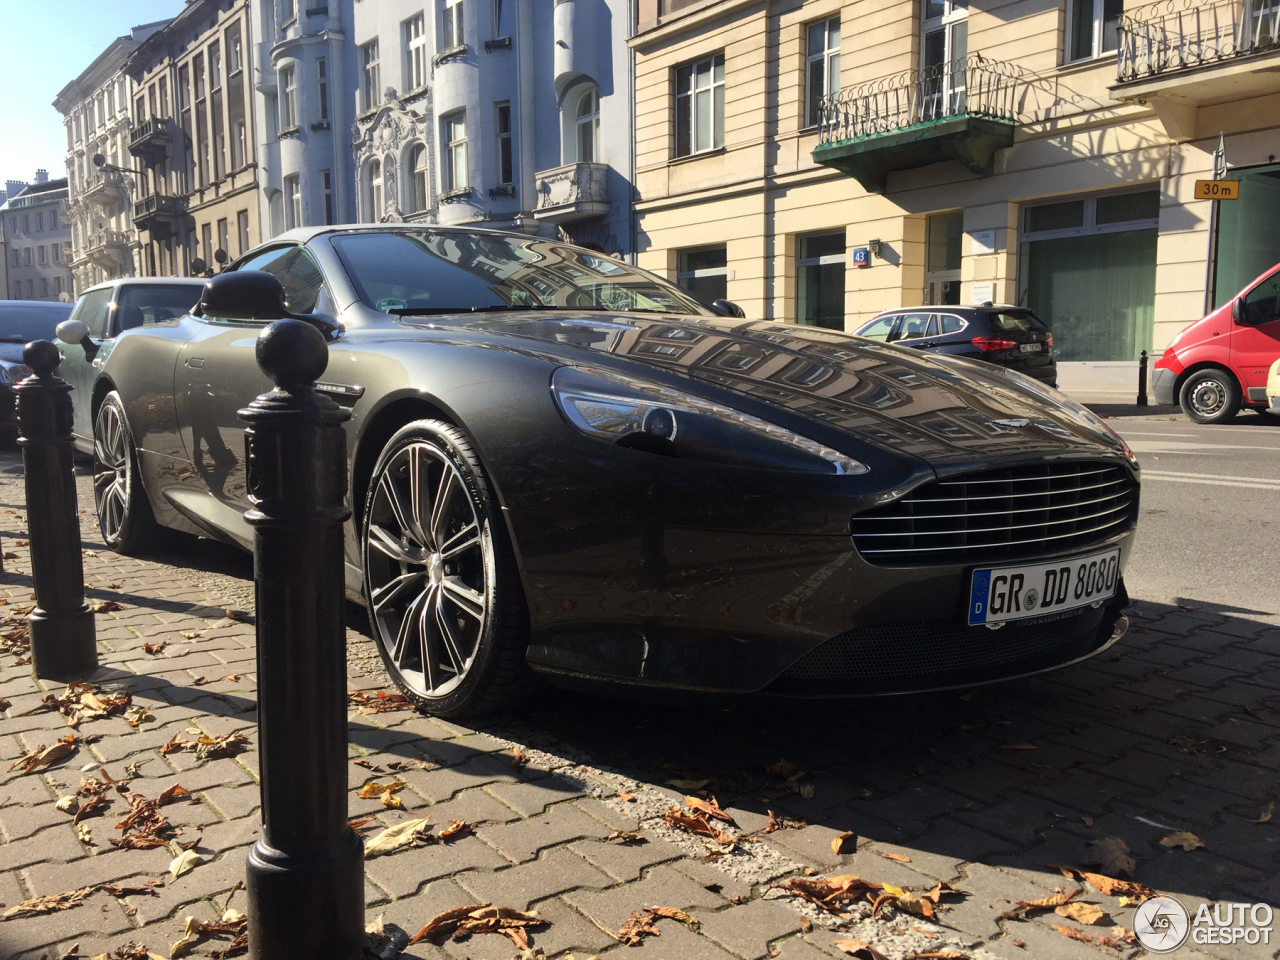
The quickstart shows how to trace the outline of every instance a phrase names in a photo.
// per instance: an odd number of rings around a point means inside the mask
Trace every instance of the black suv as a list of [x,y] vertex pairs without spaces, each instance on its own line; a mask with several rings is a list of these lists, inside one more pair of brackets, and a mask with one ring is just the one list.
[[1027,308],[987,303],[980,306],[940,306],[909,308],[883,312],[854,332],[859,336],[937,353],[980,360],[1007,367],[1056,387],[1057,375],[1053,349],[1053,337],[1046,325]]

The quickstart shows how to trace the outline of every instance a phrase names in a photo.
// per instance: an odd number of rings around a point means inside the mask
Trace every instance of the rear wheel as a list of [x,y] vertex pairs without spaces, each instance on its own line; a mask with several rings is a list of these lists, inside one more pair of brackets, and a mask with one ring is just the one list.
[[527,610],[511,548],[488,479],[467,437],[456,426],[424,419],[405,426],[390,439],[375,465],[365,505],[362,529],[365,600],[380,653],[391,676],[408,697],[430,713],[448,717],[475,716],[514,706],[531,694],[535,679],[524,658],[528,640]]
[[101,533],[105,544],[118,553],[133,554],[157,545],[161,533],[142,484],[136,451],[127,424],[123,403],[118,393],[112,390],[103,400],[95,419],[93,467],[95,504]]
[[1239,386],[1231,374],[1223,370],[1210,368],[1198,371],[1189,376],[1182,386],[1179,397],[1180,406],[1190,419],[1202,424],[1217,424],[1227,422],[1235,417],[1241,406],[1242,398]]

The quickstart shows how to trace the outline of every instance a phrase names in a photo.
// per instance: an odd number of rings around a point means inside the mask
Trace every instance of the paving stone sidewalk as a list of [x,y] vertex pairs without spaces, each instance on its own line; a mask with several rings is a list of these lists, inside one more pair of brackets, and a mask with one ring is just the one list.
[[[368,912],[413,933],[441,910],[476,902],[538,910],[549,923],[531,936],[545,956],[817,960],[844,955],[832,942],[853,937],[871,942],[893,960],[931,949],[955,949],[974,959],[1139,956],[1138,947],[1098,945],[1114,924],[1131,928],[1133,909],[1088,888],[1080,899],[1100,904],[1112,919],[1095,927],[1049,913],[1022,920],[1003,919],[1011,903],[1076,888],[1049,863],[1086,867],[1090,842],[1122,838],[1136,861],[1134,879],[1178,896],[1191,910],[1211,899],[1280,904],[1280,817],[1257,824],[1280,788],[1280,631],[1251,621],[1138,601],[1132,611],[1136,628],[1112,653],[1068,671],[976,692],[848,704],[761,701],[727,704],[638,704],[544,689],[528,713],[466,727],[405,711],[350,715],[350,815],[379,827],[428,816],[437,830],[456,818],[475,825],[474,834],[365,861]],[[135,885],[164,878],[153,895],[94,893],[78,906],[43,916],[0,921],[0,958],[60,958],[76,943],[83,958],[137,942],[166,957],[190,916],[215,921],[243,876],[245,856],[259,828],[250,564],[229,548],[190,539],[166,556],[124,559],[99,545],[87,476],[81,479],[86,580],[89,598],[121,605],[97,615],[101,671],[90,679],[104,692],[126,692],[152,716],[134,728],[121,716],[85,721],[73,732],[60,713],[36,708],[64,685],[35,681],[13,652],[0,656],[0,756],[5,765],[72,732],[80,739],[75,754],[45,770],[0,775],[0,912],[25,900],[99,884]],[[103,813],[86,818],[87,841],[55,803],[89,777],[127,778],[130,791],[151,798],[178,783],[193,796],[162,809],[179,833],[169,848],[120,849],[109,843],[129,805],[118,795]],[[789,876],[843,874],[924,892],[944,880],[967,894],[945,898],[936,922],[859,905],[844,921],[778,889]],[[0,539],[9,554],[0,586],[5,633],[18,624],[31,595],[20,460],[0,450]],[[724,856],[714,843],[664,826],[663,811],[696,791],[716,795],[734,817],[733,833],[758,835]],[[407,948],[406,957],[505,960],[517,952],[504,936],[488,934]],[[623,946],[613,936],[633,912],[649,906],[683,908],[699,920],[696,930],[668,918],[639,946]],[[351,690],[389,688],[353,607],[349,633]],[[248,736],[248,750],[202,762],[188,752],[160,753],[166,741],[232,733]],[[406,784],[398,811],[355,795],[364,783],[399,776]],[[1179,957],[1276,957],[1275,936],[1270,946],[1184,947]],[[179,843],[195,840],[200,865],[174,881],[167,872]],[[1158,844],[1173,830],[1195,832],[1205,848],[1189,852]],[[770,812],[805,825],[764,833]],[[790,778],[766,770],[783,759],[804,773]],[[209,938],[193,954],[226,949],[227,939]],[[614,830],[639,833],[642,843],[608,841]],[[857,839],[841,854],[831,841],[848,830]],[[1090,944],[1055,931],[1054,924],[1095,939]],[[530,762],[513,764],[517,745]]]

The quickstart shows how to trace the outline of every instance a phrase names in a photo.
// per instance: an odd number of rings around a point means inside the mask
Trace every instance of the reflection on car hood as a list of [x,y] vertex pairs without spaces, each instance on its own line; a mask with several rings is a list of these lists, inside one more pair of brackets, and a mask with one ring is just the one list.
[[12,363],[23,363],[22,356],[25,344],[21,343],[0,342],[0,361]]
[[1092,415],[1063,397],[1056,399],[1008,376],[1002,368],[979,362],[927,354],[820,328],[726,318],[618,315],[597,313],[549,317],[508,314],[485,316],[452,328],[488,335],[540,340],[568,362],[599,362],[614,366],[605,356],[693,379],[846,432],[877,445],[937,464],[971,464],[993,455],[1062,453],[1120,449],[1116,441]]

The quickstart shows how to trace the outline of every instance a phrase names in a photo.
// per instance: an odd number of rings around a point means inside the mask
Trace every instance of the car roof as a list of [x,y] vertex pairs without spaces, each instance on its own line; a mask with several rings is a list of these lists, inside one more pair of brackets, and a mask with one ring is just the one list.
[[7,300],[0,300],[0,314],[30,313],[37,314],[48,312],[59,313],[69,313],[73,307],[72,303],[65,303],[53,301]]
[[182,285],[203,286],[208,282],[207,278],[165,277],[130,277],[126,278],[117,278],[97,284],[80,291],[80,295],[90,292],[115,286]]
[[924,305],[912,307],[904,307],[885,310],[875,315],[875,318],[892,315],[927,312],[978,313],[1009,312],[1032,313],[1031,308],[1008,304],[985,303],[981,305]]

